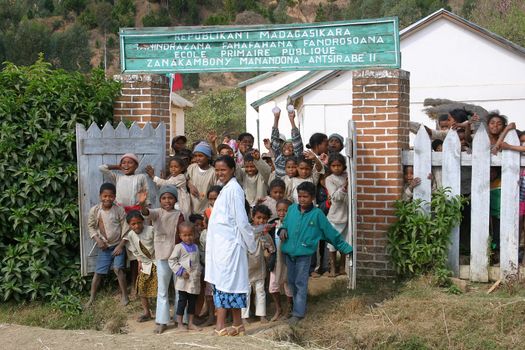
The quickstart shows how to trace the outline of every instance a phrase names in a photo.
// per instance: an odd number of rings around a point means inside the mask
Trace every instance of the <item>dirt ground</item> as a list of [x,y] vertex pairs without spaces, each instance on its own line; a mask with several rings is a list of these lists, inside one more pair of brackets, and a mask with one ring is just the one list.
[[[265,349],[302,349],[302,347],[291,343],[280,341],[275,341],[272,339],[285,338],[291,331],[290,327],[283,321],[261,325],[259,321],[251,323],[247,328],[247,335],[243,337],[218,337],[213,335],[213,327],[207,327],[199,332],[178,332],[172,324],[165,333],[158,335],[153,333],[155,322],[139,323],[135,321],[136,315],[130,315],[124,334],[108,334],[107,332],[91,330],[54,330],[10,324],[0,324],[0,342],[2,350],[21,349],[37,349],[41,350],[72,349],[78,350],[91,349],[224,349],[232,350]],[[324,277],[310,280],[309,293],[312,296],[320,295],[330,290],[334,281],[345,278],[341,276],[336,279],[332,279]],[[271,307],[267,314],[271,315]]]

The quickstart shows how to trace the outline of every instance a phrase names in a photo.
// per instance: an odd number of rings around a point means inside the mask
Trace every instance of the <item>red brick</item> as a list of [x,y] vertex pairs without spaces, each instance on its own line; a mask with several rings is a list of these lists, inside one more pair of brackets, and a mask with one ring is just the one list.
[[363,88],[365,88],[365,92],[380,92],[387,91],[387,85],[368,85]]
[[353,100],[368,99],[373,99],[376,97],[374,93],[354,93],[352,97],[353,97]]
[[353,107],[352,113],[355,114],[369,114],[374,113],[374,108],[368,107]]
[[399,93],[385,92],[378,92],[376,93],[375,94],[375,98],[378,99],[398,99],[400,98],[400,94]]

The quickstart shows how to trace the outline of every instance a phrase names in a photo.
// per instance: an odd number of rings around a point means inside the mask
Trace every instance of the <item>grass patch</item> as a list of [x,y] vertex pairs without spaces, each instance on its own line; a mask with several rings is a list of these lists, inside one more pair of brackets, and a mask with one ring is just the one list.
[[[135,310],[140,310],[140,302],[136,301],[125,307],[120,306],[119,298],[115,296],[114,291],[104,290],[97,295],[97,299],[92,307],[86,310],[82,310],[79,315],[72,315],[65,312],[50,303],[42,303],[38,302],[17,304],[13,303],[8,303],[0,304],[0,323],[10,323],[36,327],[40,327],[54,329],[85,329],[104,330],[110,333],[120,333],[125,332],[126,323],[130,314],[139,313]],[[87,302],[87,296],[81,301]]]
[[347,291],[344,281],[335,284],[333,288],[325,294],[310,298],[307,318],[295,328],[288,339],[306,347],[356,349],[520,349],[525,342],[525,289],[523,284],[513,286],[511,294],[505,287],[488,296],[486,292],[490,285],[474,283],[468,293],[457,295],[447,293],[446,289],[434,287],[430,278],[424,277],[400,283],[395,283],[384,281],[358,281],[359,288],[355,291]]

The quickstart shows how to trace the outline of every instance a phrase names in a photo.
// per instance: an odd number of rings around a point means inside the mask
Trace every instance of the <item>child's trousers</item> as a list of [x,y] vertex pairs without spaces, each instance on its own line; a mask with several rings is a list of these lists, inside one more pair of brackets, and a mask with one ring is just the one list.
[[250,282],[250,290],[247,296],[247,307],[242,309],[242,318],[249,318],[250,312],[250,308],[251,300],[250,295],[255,288],[255,302],[256,310],[255,312],[256,316],[266,316],[266,304],[265,281],[263,278],[262,280],[258,280],[254,282]]
[[168,324],[170,317],[169,287],[171,279],[175,276],[169,265],[167,260],[157,260],[157,268],[158,288],[157,297],[156,316],[155,320],[157,324]]
[[198,295],[196,294],[191,294],[184,291],[178,291],[178,299],[176,313],[177,316],[183,316],[187,305],[187,314],[190,315],[194,315],[195,313],[196,302]]
[[301,256],[293,258],[285,254],[288,276],[288,285],[291,289],[293,296],[293,307],[292,316],[303,318],[306,313],[306,309],[308,285],[309,271],[312,256]]

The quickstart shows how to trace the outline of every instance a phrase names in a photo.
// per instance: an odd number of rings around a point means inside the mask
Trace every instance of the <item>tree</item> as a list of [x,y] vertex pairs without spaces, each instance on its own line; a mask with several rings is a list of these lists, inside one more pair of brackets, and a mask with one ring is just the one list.
[[3,42],[4,60],[15,62],[19,65],[29,65],[36,61],[40,52],[46,53],[49,52],[51,31],[48,27],[37,20],[22,20],[17,27],[4,31],[2,42]]
[[56,32],[52,35],[51,40],[50,58],[56,68],[62,68],[66,70],[73,71],[88,72],[91,68],[90,61],[91,57],[91,53],[89,45],[89,35],[85,28],[79,24],[75,24],[69,29],[63,32]]

